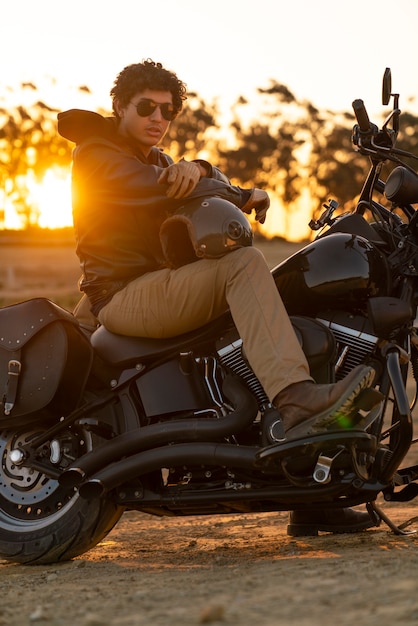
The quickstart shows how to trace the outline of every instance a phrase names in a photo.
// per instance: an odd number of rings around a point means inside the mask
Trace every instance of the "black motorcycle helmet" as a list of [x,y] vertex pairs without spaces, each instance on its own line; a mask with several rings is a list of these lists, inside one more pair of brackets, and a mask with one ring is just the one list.
[[163,222],[160,229],[160,239],[164,256],[168,266],[176,268],[202,258],[219,258],[229,252],[239,248],[252,245],[253,235],[249,221],[239,208],[227,200],[217,197],[194,199],[181,207]]

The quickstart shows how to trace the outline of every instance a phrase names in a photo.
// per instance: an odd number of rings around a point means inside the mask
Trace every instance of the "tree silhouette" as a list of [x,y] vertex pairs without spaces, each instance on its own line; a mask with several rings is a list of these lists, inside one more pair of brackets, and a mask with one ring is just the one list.
[[[352,113],[337,114],[319,110],[309,102],[299,102],[288,87],[272,80],[268,86],[258,88],[255,103],[239,95],[230,112],[232,119],[225,125],[218,102],[207,103],[196,94],[190,94],[182,113],[171,126],[162,146],[176,159],[204,158],[219,166],[235,185],[264,188],[281,203],[288,216],[303,196],[308,196],[313,213],[320,211],[322,203],[334,197],[345,211],[353,208],[368,169],[368,160],[353,150],[351,139],[352,127],[355,121]],[[73,145],[58,135],[56,121],[57,110],[39,100],[29,108],[19,104],[10,110],[0,109],[0,182],[5,196],[23,216],[26,227],[36,223],[38,217],[28,198],[27,180],[28,174],[40,182],[51,167],[69,169]],[[405,112],[402,116],[398,145],[403,150],[418,152],[418,117]],[[21,88],[37,91],[34,83],[25,83]],[[84,86],[79,89],[88,94],[89,88]]]
[[216,148],[216,141],[214,145],[213,138],[218,127],[217,120],[219,117],[219,112],[215,104],[210,105],[206,103],[194,93],[193,93],[189,95],[182,112],[170,126],[162,144],[168,151],[175,161],[181,158],[208,158]]
[[28,201],[27,177],[30,173],[37,181],[41,181],[46,172],[53,166],[64,167],[68,168],[71,160],[71,148],[67,141],[60,137],[56,131],[56,110],[39,101],[29,109],[22,106],[18,106],[10,110],[0,109],[0,180],[4,195],[4,199],[13,202],[15,208],[22,218],[26,228],[38,221],[36,211]]

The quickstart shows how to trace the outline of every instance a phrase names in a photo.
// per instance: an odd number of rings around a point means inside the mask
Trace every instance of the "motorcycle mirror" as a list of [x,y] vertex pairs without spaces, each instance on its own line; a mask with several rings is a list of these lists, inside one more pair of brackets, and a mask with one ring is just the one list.
[[391,94],[392,87],[391,70],[390,68],[386,68],[384,73],[382,87],[382,104],[386,106],[390,103],[389,102]]

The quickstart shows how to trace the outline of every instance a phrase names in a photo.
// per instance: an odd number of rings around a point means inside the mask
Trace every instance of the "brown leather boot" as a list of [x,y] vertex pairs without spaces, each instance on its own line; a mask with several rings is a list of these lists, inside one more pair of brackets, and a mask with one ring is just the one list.
[[[274,403],[279,410],[287,438],[297,438],[321,432],[333,428],[348,428],[353,426],[352,416],[358,412],[359,407],[355,406],[354,402],[362,391],[371,386],[376,372],[371,366],[359,365],[350,372],[345,378],[334,384],[316,384],[311,381],[305,381],[293,384],[281,391],[274,399]],[[368,395],[367,411],[381,401],[382,395],[378,392],[371,389]]]
[[295,537],[302,536],[317,536],[319,531],[338,534],[359,532],[374,526],[379,526],[380,522],[377,518],[373,519],[369,512],[358,511],[350,508],[345,508],[341,509],[318,509],[294,511],[290,512],[289,517],[289,523],[287,527],[287,535]]

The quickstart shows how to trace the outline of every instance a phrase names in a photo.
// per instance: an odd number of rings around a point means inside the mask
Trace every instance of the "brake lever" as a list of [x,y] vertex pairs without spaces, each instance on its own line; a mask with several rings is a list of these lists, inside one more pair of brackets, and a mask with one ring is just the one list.
[[388,124],[392,116],[389,116],[385,123],[380,131],[376,132],[371,139],[371,146],[377,151],[390,152],[394,150],[397,136],[397,132],[392,129],[388,128]]
[[377,135],[379,131],[376,125],[370,123],[370,127],[368,131],[363,131],[358,124],[355,124],[353,128],[352,137],[352,142],[359,152],[366,154],[375,153],[377,146],[374,145],[374,139]]

